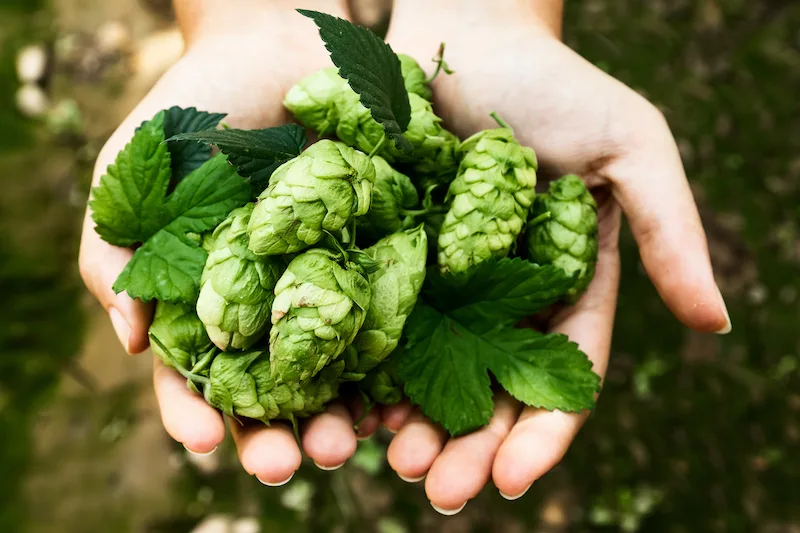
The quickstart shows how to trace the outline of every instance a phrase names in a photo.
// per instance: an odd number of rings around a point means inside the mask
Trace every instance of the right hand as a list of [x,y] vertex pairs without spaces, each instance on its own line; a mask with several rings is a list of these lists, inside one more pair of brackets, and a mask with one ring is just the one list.
[[[236,0],[234,9],[227,0],[181,0],[174,3],[186,44],[185,54],[158,82],[111,136],[98,156],[92,182],[94,187],[117,154],[130,140],[136,127],[159,111],[175,105],[228,114],[224,122],[236,128],[261,128],[285,123],[290,120],[281,104],[288,89],[303,76],[330,64],[328,54],[320,42],[314,24],[294,11],[296,7],[315,9],[348,18],[345,0],[305,0],[301,3],[288,0]],[[113,246],[100,239],[95,229],[88,209],[84,220],[79,257],[80,271],[86,286],[104,307],[125,350],[132,355],[148,348],[148,330],[152,317],[152,306],[131,298],[125,293],[115,294],[112,285],[133,254],[132,250]],[[221,443],[225,434],[225,425],[221,414],[186,387],[185,379],[156,359],[154,367],[154,385],[164,426],[169,435],[194,453],[210,453]],[[281,423],[240,426],[234,422],[231,427],[243,468],[264,483],[274,485],[286,483],[299,467],[302,456],[290,428]],[[361,415],[355,408],[353,413],[341,403],[332,403],[326,412],[312,418],[304,425],[302,439],[304,451],[321,468],[330,469],[340,466],[354,453],[357,443],[352,421]],[[373,412],[359,427],[359,436],[366,436],[378,427],[378,414]]]

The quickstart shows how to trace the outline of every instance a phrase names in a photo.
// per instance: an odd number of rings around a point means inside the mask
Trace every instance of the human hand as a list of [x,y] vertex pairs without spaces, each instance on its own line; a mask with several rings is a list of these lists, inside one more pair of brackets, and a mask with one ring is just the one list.
[[[603,376],[608,360],[620,271],[618,245],[621,211],[627,215],[646,270],[666,305],[684,324],[700,331],[726,333],[731,325],[711,268],[706,239],[675,143],[663,115],[640,95],[590,64],[559,41],[560,2],[553,0],[510,0],[506,2],[395,0],[392,22],[387,39],[395,51],[413,55],[424,66],[443,40],[446,44],[446,60],[455,73],[450,76],[440,75],[434,83],[435,109],[450,129],[463,138],[477,131],[496,126],[488,115],[493,110],[510,123],[521,143],[535,148],[543,175],[573,173],[583,176],[599,201],[600,251],[594,282],[577,304],[551,317],[548,329],[568,335],[593,360],[595,372]],[[496,410],[489,425],[467,436],[448,439],[446,432],[406,405],[384,410],[383,423],[398,433],[389,447],[388,462],[404,480],[417,480],[426,475],[425,489],[432,505],[444,514],[455,514],[491,480],[507,499],[516,499],[525,493],[531,484],[559,462],[587,416],[524,407],[504,393],[495,397]]]
[[[93,185],[97,184],[109,165],[132,136],[135,128],[161,110],[175,105],[228,114],[225,123],[238,128],[260,128],[288,122],[289,118],[282,106],[283,97],[290,87],[303,76],[330,64],[327,52],[320,47],[315,27],[293,10],[301,3],[288,0],[236,0],[235,7],[225,0],[187,0],[174,3],[187,46],[185,54],[162,78],[112,135],[100,153],[95,167]],[[86,210],[80,250],[80,270],[86,285],[107,311],[123,346],[131,354],[142,352],[148,347],[148,330],[152,317],[152,306],[112,290],[112,284],[133,254],[131,250],[113,246],[101,240],[94,230],[91,212]],[[154,385],[165,430],[193,453],[210,453],[225,437],[225,425],[222,416],[199,396],[189,391],[184,378],[155,359]],[[301,454],[290,428],[278,422],[267,428],[262,424],[241,426],[234,422],[231,427],[243,468],[266,484],[284,484],[300,466]],[[326,412],[309,420],[302,430],[303,450],[322,468],[334,468],[345,462],[355,451],[357,444],[352,422],[361,412],[352,412],[342,403],[333,403]],[[304,0],[301,6],[321,10],[347,18],[346,1]],[[359,425],[359,437],[373,432],[378,424],[377,414],[372,414]]]

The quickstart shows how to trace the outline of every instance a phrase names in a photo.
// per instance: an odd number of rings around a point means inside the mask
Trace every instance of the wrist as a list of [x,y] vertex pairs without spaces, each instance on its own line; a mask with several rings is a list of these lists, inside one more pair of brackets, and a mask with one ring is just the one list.
[[504,0],[500,2],[487,2],[483,0],[437,0],[433,3],[429,0],[394,0],[392,19],[392,27],[410,25],[432,31],[437,27],[457,25],[461,31],[469,31],[470,26],[474,24],[501,26],[525,27],[533,33],[550,36],[561,39],[563,12],[563,0]]
[[347,0],[173,0],[177,20],[187,47],[192,48],[196,43],[228,39],[275,40],[277,34],[285,35],[292,32],[317,35],[314,23],[295,11],[300,8],[321,11],[342,18],[351,19]]

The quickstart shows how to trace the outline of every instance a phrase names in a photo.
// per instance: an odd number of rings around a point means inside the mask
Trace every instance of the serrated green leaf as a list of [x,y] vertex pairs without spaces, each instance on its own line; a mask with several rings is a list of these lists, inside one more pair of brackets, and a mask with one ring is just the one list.
[[483,342],[492,345],[496,355],[487,361],[488,367],[508,393],[529,406],[567,412],[577,412],[594,407],[595,401],[594,394],[600,391],[600,377],[592,371],[592,363],[584,353],[580,351],[577,344],[570,342],[566,336],[558,334],[545,335],[530,329],[509,329],[490,331],[482,337]]
[[106,241],[113,245],[125,247],[145,241],[163,226],[163,200],[169,186],[171,177],[170,156],[164,141],[164,112],[160,112],[153,119],[142,124],[136,132],[133,138],[117,156],[92,192],[93,197],[89,204],[97,233]]
[[[164,132],[167,139],[179,134],[202,131],[216,126],[226,115],[222,113],[212,113],[200,111],[193,107],[189,108],[182,108],[175,106],[165,111]],[[179,141],[168,144],[168,149],[171,156],[171,166],[174,180],[180,181],[210,158],[211,152],[210,146],[188,141]]]
[[529,329],[518,329],[508,326],[477,330],[458,321],[452,315],[441,312],[423,303],[419,303],[407,322],[407,345],[397,360],[399,376],[405,381],[405,394],[430,418],[439,423],[454,436],[470,432],[488,423],[493,410],[491,385],[488,372],[492,372],[503,387],[513,396],[527,405],[545,409],[576,412],[593,407],[601,378],[591,371],[592,365],[587,356],[561,334],[544,335]]
[[439,423],[453,435],[460,435],[474,430],[488,423],[493,411],[491,384],[487,370],[481,361],[475,345],[467,345],[459,340],[472,336],[469,331],[429,306],[419,302],[407,323],[408,338],[406,347],[398,358],[398,372],[405,384],[404,391],[411,401],[420,406],[425,415]]
[[213,129],[176,135],[167,139],[170,144],[176,142],[195,141],[209,145],[216,145],[235,167],[240,175],[249,178],[254,194],[259,194],[267,185],[270,177],[276,168],[299,155],[307,143],[307,137],[303,128],[295,124],[287,124],[281,126],[257,130]]
[[213,228],[226,218],[230,211],[246,203],[250,198],[250,187],[227,162],[223,155],[217,155],[189,175],[177,185],[173,193],[167,198],[161,197],[162,227],[138,249],[116,281],[113,288],[116,292],[127,291],[131,297],[147,301],[154,299],[170,302],[182,302],[193,305],[197,299],[201,274],[207,255],[201,247],[198,235]]
[[374,119],[382,125],[387,137],[400,149],[410,153],[412,148],[409,142],[402,136],[410,123],[411,111],[409,99],[402,73],[400,60],[389,45],[367,28],[355,25],[343,19],[315,11],[298,9],[299,13],[312,19],[318,27],[320,36],[323,40],[333,62],[339,69],[339,74],[346,79],[354,91],[360,95],[361,102],[371,113]]
[[488,331],[499,325],[512,325],[558,301],[573,285],[575,277],[552,265],[540,266],[519,258],[504,258],[480,263],[459,274],[442,274],[436,269],[432,269],[427,278],[424,293],[426,301],[437,309],[448,314],[474,331]]

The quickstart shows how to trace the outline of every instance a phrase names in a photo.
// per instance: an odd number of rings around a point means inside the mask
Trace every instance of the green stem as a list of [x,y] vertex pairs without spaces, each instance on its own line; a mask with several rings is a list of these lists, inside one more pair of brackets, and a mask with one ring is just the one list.
[[350,249],[354,249],[356,246],[356,227],[357,225],[355,217],[353,217],[350,223],[349,232],[350,230],[350,239],[347,248]]
[[497,113],[493,111],[490,115],[501,127],[505,128],[512,129],[508,123],[500,117]]
[[381,138],[379,142],[371,151],[368,156],[370,159],[378,153],[385,145],[388,139],[385,133],[384,133]]
[[427,215],[431,214],[435,214],[446,213],[448,210],[448,208],[441,206],[435,206],[429,209],[409,210],[402,209],[398,210],[398,213],[403,216],[409,216],[414,217]]
[[159,348],[163,350],[167,357],[178,372],[187,379],[198,382],[204,385],[210,385],[210,381],[209,378],[195,374],[187,370],[180,365],[165,345],[154,335],[150,332],[149,336],[150,340],[156,344]]
[[431,76],[426,79],[426,84],[432,83],[441,71],[444,71],[447,75],[454,73],[448,66],[443,57],[445,48],[445,44],[443,41],[440,45],[437,55],[432,59],[437,65],[435,70]]
[[530,226],[534,226],[542,222],[550,219],[551,217],[551,213],[552,212],[548,211],[539,215],[533,219],[528,223]]

